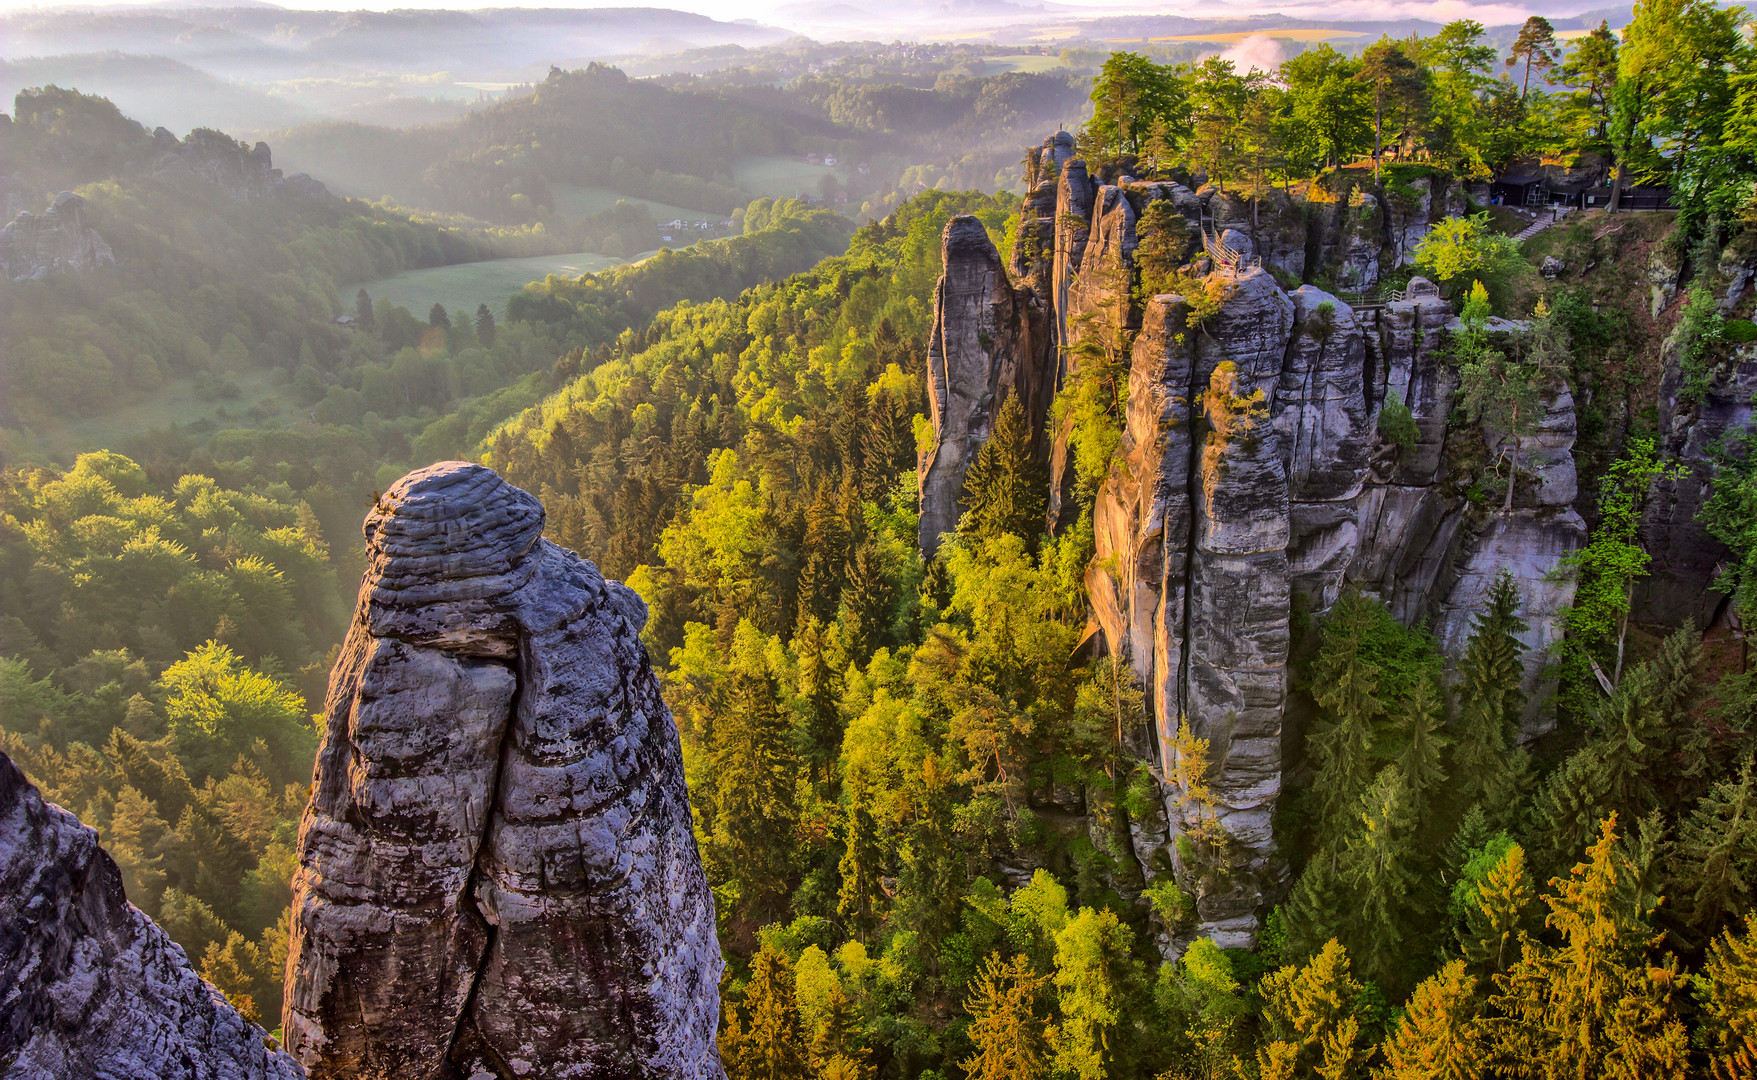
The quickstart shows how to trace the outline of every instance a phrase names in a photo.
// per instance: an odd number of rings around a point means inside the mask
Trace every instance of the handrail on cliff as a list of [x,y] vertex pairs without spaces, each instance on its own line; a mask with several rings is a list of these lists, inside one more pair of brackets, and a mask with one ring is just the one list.
[[1234,273],[1261,265],[1261,259],[1257,256],[1248,257],[1222,243],[1219,236],[1207,225],[1205,220],[1202,229],[1202,235],[1205,254],[1211,259],[1217,268],[1222,267]]

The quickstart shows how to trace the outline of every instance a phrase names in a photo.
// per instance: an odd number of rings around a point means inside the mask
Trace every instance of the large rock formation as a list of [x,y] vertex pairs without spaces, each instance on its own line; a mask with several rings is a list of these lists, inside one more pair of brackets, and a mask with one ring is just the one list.
[[[1539,729],[1547,693],[1544,651],[1556,639],[1574,587],[1560,560],[1584,540],[1573,467],[1574,409],[1565,387],[1550,388],[1541,430],[1518,443],[1520,478],[1511,509],[1478,508],[1446,474],[1449,410],[1457,379],[1441,353],[1452,312],[1430,282],[1414,278],[1401,298],[1353,306],[1309,283],[1289,293],[1277,279],[1321,270],[1348,286],[1368,287],[1402,261],[1435,219],[1464,210],[1461,191],[1422,180],[1404,189],[1345,192],[1309,203],[1277,192],[1256,206],[1207,186],[1197,193],[1173,183],[1098,182],[1058,139],[1030,153],[1029,194],[1013,262],[1018,289],[994,278],[987,259],[978,286],[949,289],[972,260],[948,261],[937,310],[929,389],[942,446],[949,430],[967,461],[988,432],[976,423],[950,430],[939,402],[982,398],[1000,370],[1053,369],[1060,385],[1084,364],[1126,348],[1129,390],[1126,428],[1093,510],[1096,551],[1085,581],[1104,647],[1134,670],[1154,718],[1162,776],[1177,777],[1178,728],[1207,741],[1213,764],[1202,801],[1166,783],[1167,833],[1150,823],[1135,830],[1135,863],[1151,874],[1168,865],[1196,900],[1196,934],[1244,946],[1284,883],[1271,823],[1283,776],[1283,745],[1297,746],[1304,718],[1290,717],[1286,670],[1294,609],[1321,615],[1351,585],[1378,597],[1407,624],[1429,619],[1448,654],[1461,652],[1483,594],[1503,570],[1514,574],[1524,599],[1530,731]],[[1135,299],[1137,230],[1159,199],[1205,235],[1206,251],[1184,270],[1201,295]],[[1073,524],[1067,430],[1046,433],[1051,470],[1049,528]],[[1004,321],[1039,297],[1051,310],[1054,352],[1006,356],[1027,341]],[[943,362],[943,342],[974,339],[996,346],[958,368]],[[1176,842],[1201,819],[1220,826],[1226,842],[1193,846]],[[923,518],[957,498],[949,477],[932,494],[923,471]],[[1381,416],[1397,417],[1397,427],[1381,433]]]
[[0,270],[11,281],[41,280],[57,274],[84,275],[105,267],[114,267],[116,260],[109,245],[85,221],[83,198],[71,192],[62,192],[40,213],[22,211],[0,231]]
[[273,167],[270,147],[261,141],[249,146],[218,131],[198,129],[181,141],[162,127],[155,130],[153,137],[158,156],[150,171],[156,179],[177,182],[194,180],[213,185],[234,201],[245,202],[283,195],[302,197],[320,197],[329,194],[324,184],[302,173],[283,178],[281,170]]
[[301,833],[284,1027],[288,1047],[315,1078],[485,1076],[722,1078],[715,1042],[721,963],[712,900],[693,840],[678,736],[638,636],[646,612],[637,595],[541,536],[544,514],[536,500],[482,467],[450,461],[408,475],[391,488],[365,520],[370,566],[326,703],[327,728]]
[[126,900],[121,873],[92,831],[64,809],[45,802],[12,761],[0,753],[0,1074],[12,1080],[71,1080],[75,1078],[113,1078],[117,1080],[293,1080],[303,1074],[292,1059],[272,1047],[261,1028],[243,1019],[194,969],[183,949]]
[[929,556],[937,549],[941,535],[955,531],[965,474],[990,435],[1000,405],[1008,393],[1017,393],[1035,432],[1041,429],[1054,388],[1041,357],[1048,348],[1048,327],[1034,298],[1013,288],[982,222],[962,214],[949,221],[942,234],[943,273],[935,290],[935,314],[928,351],[928,398],[935,440],[919,457],[920,547]]

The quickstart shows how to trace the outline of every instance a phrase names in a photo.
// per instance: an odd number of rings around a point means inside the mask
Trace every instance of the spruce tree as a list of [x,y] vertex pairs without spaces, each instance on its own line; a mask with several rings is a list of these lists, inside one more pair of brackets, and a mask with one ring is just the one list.
[[880,878],[884,871],[878,827],[866,805],[867,799],[857,786],[851,784],[846,789],[848,804],[845,815],[845,838],[844,851],[838,865],[840,879],[837,912],[846,922],[855,938],[862,941],[877,925],[877,902],[881,895]]
[[1313,788],[1318,799],[1319,845],[1339,854],[1345,838],[1353,829],[1355,807],[1372,779],[1373,722],[1385,711],[1378,697],[1380,668],[1362,655],[1363,636],[1372,619],[1371,601],[1353,590],[1340,598],[1324,630],[1323,640],[1311,669],[1312,693],[1324,717],[1308,742],[1316,770]]
[[452,328],[451,318],[442,303],[435,302],[432,306],[429,313],[429,327],[434,328],[448,330]]
[[1757,786],[1751,757],[1745,758],[1737,778],[1718,783],[1701,800],[1680,826],[1677,844],[1671,854],[1670,877],[1673,914],[1682,924],[1686,943],[1696,948],[1719,932],[1728,921],[1751,909],[1757,900]]
[[841,750],[843,726],[840,710],[841,682],[831,662],[825,628],[816,618],[808,618],[795,637],[793,644],[798,660],[798,692],[804,700],[806,715],[802,736],[804,755],[809,763],[813,779],[821,781],[827,777]]
[[1364,974],[1386,985],[1397,985],[1407,927],[1406,899],[1417,882],[1419,854],[1411,796],[1400,769],[1394,765],[1383,769],[1362,797],[1358,810],[1362,825],[1349,838],[1341,860],[1342,876],[1351,889],[1353,902],[1346,911],[1347,938]]
[[1344,919],[1353,901],[1337,868],[1338,862],[1327,849],[1321,848],[1314,852],[1289,895],[1283,914],[1287,937],[1286,947],[1289,959],[1306,958],[1317,954],[1324,944],[1342,932]]
[[1510,793],[1510,752],[1525,701],[1520,686],[1524,672],[1519,656],[1524,647],[1515,635],[1526,626],[1517,614],[1519,595],[1510,574],[1503,573],[1489,590],[1486,609],[1474,618],[1474,632],[1459,663],[1458,708],[1452,739],[1453,789],[1461,809],[1480,804],[1490,807],[1504,806]]
[[877,649],[892,644],[891,623],[896,593],[886,573],[875,542],[870,537],[856,546],[843,597],[850,650],[854,656],[864,658]]
[[355,300],[355,316],[357,325],[361,328],[371,330],[375,325],[375,316],[372,299],[365,289],[361,288],[357,292]]
[[496,331],[496,324],[494,314],[485,302],[478,305],[475,315],[475,324],[476,336],[483,347],[491,347],[494,343]]
[[714,724],[712,750],[714,828],[708,846],[714,867],[724,879],[736,879],[741,885],[740,895],[756,912],[775,913],[790,889],[798,815],[794,782],[798,764],[790,744],[789,729],[777,706],[774,684],[766,674],[734,673],[727,708]]
[[1431,820],[1431,804],[1447,776],[1441,764],[1444,748],[1450,740],[1444,732],[1444,697],[1432,676],[1424,674],[1417,679],[1403,708],[1406,719],[1406,743],[1396,762],[1406,784],[1412,808],[1412,817],[1418,829],[1425,828]]
[[973,548],[1001,534],[1016,535],[1034,545],[1046,528],[1048,473],[1034,453],[1030,427],[1017,393],[1007,393],[998,411],[992,434],[967,472],[961,504],[966,508],[959,524],[959,535]]
[[826,624],[835,620],[846,576],[850,552],[849,525],[837,495],[837,487],[826,479],[820,481],[806,512],[804,546],[801,555],[803,564],[799,585],[799,620],[815,618]]

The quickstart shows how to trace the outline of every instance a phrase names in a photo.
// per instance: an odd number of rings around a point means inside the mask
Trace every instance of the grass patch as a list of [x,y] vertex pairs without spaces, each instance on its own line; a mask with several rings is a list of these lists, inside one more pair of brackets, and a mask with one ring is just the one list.
[[619,200],[646,205],[655,222],[664,222],[672,220],[720,222],[726,215],[659,202],[621,193],[608,188],[563,184],[551,184],[551,191],[556,211],[571,221],[612,208]]
[[816,197],[819,193],[819,184],[823,176],[845,171],[842,166],[834,167],[814,165],[784,155],[742,158],[734,164],[732,170],[735,181],[743,188],[758,195],[776,198],[791,198],[804,194]]
[[1019,72],[1030,74],[1038,74],[1061,70],[1065,68],[1060,57],[1054,55],[1048,56],[1036,54],[1020,54],[1014,55],[983,57],[984,74],[995,74]]
[[415,270],[364,284],[364,289],[376,299],[387,299],[407,308],[423,322],[433,303],[440,302],[450,311],[461,309],[473,314],[479,304],[487,303],[499,318],[504,315],[508,297],[529,282],[541,280],[552,274],[575,277],[632,261],[591,253],[572,254],[491,260]]

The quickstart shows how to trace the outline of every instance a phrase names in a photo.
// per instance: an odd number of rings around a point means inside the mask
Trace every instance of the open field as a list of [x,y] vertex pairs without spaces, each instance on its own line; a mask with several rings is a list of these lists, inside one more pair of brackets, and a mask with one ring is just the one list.
[[845,171],[840,165],[834,168],[820,165],[812,165],[794,158],[781,156],[743,158],[734,163],[732,171],[735,179],[740,186],[758,195],[780,198],[796,197],[802,193],[816,195],[822,176]]
[[993,74],[1017,72],[1036,74],[1060,70],[1064,66],[1059,56],[1031,54],[1019,54],[983,57],[984,74]]
[[473,314],[479,304],[487,303],[498,317],[504,314],[507,298],[528,282],[543,279],[552,274],[571,276],[602,270],[629,261],[591,252],[558,255],[500,259],[415,270],[364,284],[364,288],[376,299],[388,299],[407,308],[423,320],[434,302],[443,303],[448,310],[462,309]]
[[268,368],[221,376],[213,381],[237,388],[237,396],[225,400],[197,393],[195,378],[173,378],[131,404],[99,417],[79,418],[35,431],[40,449],[59,459],[70,459],[74,453],[94,447],[122,447],[132,439],[176,425],[209,429],[239,426],[258,426],[262,420],[248,415],[253,406],[260,406],[259,413],[291,420],[287,410],[293,408],[283,386],[275,383]]
[[562,184],[551,184],[556,211],[571,220],[609,209],[619,200],[645,204],[656,222],[664,222],[676,219],[691,221],[705,220],[717,222],[724,219],[726,215],[668,204],[620,193],[607,188]]

